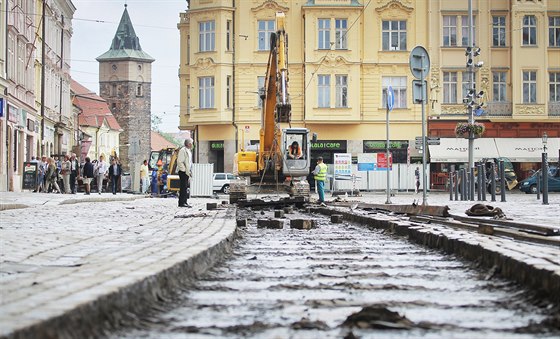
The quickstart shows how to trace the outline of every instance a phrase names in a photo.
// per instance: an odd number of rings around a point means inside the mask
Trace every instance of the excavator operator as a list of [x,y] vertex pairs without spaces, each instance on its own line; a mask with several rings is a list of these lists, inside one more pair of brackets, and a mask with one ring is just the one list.
[[302,151],[297,141],[294,141],[289,147],[288,153],[288,157],[291,159],[300,159],[302,156]]

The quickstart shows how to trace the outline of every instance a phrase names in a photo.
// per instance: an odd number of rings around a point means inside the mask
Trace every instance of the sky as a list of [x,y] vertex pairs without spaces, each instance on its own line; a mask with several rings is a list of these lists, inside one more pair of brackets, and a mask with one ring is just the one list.
[[124,10],[125,1],[135,31],[140,40],[141,48],[156,60],[152,65],[152,115],[156,115],[161,118],[163,122],[158,127],[165,132],[178,132],[179,118],[179,82],[178,75],[180,47],[179,33],[177,26],[179,19],[179,14],[187,9],[187,0],[72,0],[73,4],[77,8],[72,22],[73,32],[71,43],[71,74],[74,79],[92,91],[99,93],[99,64],[95,59],[109,49]]

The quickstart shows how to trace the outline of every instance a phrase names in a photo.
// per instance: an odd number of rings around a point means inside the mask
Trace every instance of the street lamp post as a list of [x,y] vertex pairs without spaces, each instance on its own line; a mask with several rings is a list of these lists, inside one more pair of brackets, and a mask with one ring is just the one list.
[[547,149],[547,144],[548,136],[546,132],[547,131],[545,131],[542,136],[543,149],[542,158],[541,175],[543,182],[542,188],[543,192],[543,197],[542,204],[544,205],[548,205],[548,172]]

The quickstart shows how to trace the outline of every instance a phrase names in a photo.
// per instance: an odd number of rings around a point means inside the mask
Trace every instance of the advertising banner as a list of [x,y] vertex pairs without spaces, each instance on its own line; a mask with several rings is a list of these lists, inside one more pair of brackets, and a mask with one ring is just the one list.
[[338,176],[351,176],[352,174],[352,158],[351,153],[335,153],[334,156],[334,173],[335,177]]

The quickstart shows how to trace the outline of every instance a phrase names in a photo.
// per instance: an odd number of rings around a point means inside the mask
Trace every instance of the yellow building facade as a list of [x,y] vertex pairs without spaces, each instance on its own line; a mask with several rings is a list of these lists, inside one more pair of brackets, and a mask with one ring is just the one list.
[[[192,131],[196,142],[198,161],[215,163],[215,171],[232,171],[234,153],[243,148],[248,148],[258,140],[261,121],[261,106],[258,92],[264,81],[268,57],[269,34],[274,31],[275,12],[284,12],[287,20],[289,75],[289,90],[292,108],[291,127],[305,127],[318,134],[318,142],[312,144],[312,157],[323,156],[327,163],[332,163],[332,153],[366,153],[384,150],[386,135],[385,92],[390,85],[395,92],[395,106],[390,115],[390,139],[395,162],[406,163],[408,154],[415,160],[421,156],[414,148],[415,137],[421,136],[421,105],[413,103],[412,86],[413,77],[409,65],[410,52],[417,44],[427,48],[432,66],[428,81],[429,92],[426,110],[430,122],[467,120],[463,99],[461,76],[465,70],[464,30],[462,24],[467,13],[467,1],[418,0],[189,0],[187,11],[180,14],[181,63],[179,73],[181,92],[180,129]],[[558,104],[550,94],[549,78],[555,69],[560,69],[560,48],[548,46],[550,26],[549,19],[560,15],[560,3],[552,1],[473,0],[475,19],[475,41],[479,40],[482,53],[479,58],[487,63],[476,74],[480,87],[486,89],[489,111],[501,113],[495,117],[497,121],[543,121],[559,123]],[[528,12],[537,18],[537,46],[526,47],[511,42],[524,39],[521,21]],[[537,103],[523,103],[523,70],[535,70],[538,75],[535,83],[530,81],[529,96],[535,84]],[[505,83],[505,100],[493,102],[493,72],[506,70],[508,77],[497,79]],[[493,20],[497,16],[500,25],[504,16],[505,46],[491,48],[493,37]],[[448,125],[436,126],[432,135],[446,137]]]

